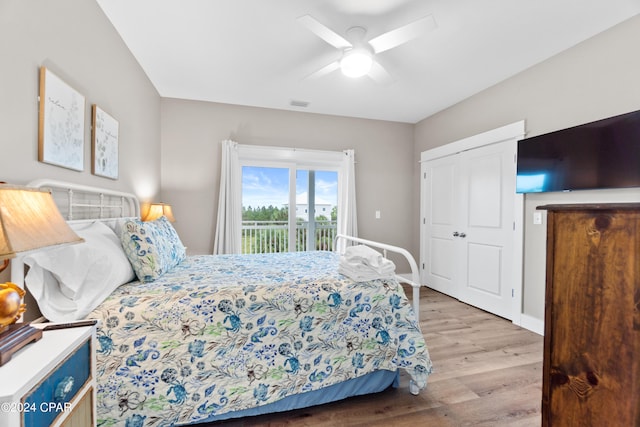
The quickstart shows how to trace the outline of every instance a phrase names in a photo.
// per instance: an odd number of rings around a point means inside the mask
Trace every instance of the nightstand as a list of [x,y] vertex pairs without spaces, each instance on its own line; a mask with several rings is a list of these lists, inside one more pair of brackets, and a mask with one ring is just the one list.
[[0,368],[0,426],[6,427],[81,426],[95,426],[95,326],[82,327],[45,331],[41,340],[26,346],[14,354],[11,360]]

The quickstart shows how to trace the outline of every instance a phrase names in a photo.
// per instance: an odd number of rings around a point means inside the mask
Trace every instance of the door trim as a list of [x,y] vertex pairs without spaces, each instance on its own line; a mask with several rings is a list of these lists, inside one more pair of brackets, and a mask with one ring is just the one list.
[[[511,140],[515,143],[526,135],[525,126],[525,121],[521,120],[510,124],[425,151],[421,153],[420,163],[436,159],[476,148]],[[524,199],[523,194],[515,194],[514,201],[514,260],[519,260],[513,267],[512,277],[513,283],[512,313],[511,320],[515,324],[526,328],[529,322],[523,322],[522,313],[523,304],[522,300],[523,292],[524,220]],[[420,212],[420,227],[422,236],[423,224],[424,212]],[[421,210],[424,202],[421,201]],[[422,248],[422,238],[421,239],[421,250]]]
[[420,162],[424,162],[464,151],[513,139],[522,139],[525,135],[525,121],[523,120],[475,135],[431,149],[422,152]]

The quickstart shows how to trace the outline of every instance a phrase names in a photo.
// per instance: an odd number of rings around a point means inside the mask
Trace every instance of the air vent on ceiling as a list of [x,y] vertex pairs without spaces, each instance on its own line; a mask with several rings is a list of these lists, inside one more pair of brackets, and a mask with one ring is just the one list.
[[290,105],[296,107],[300,107],[304,108],[308,107],[309,103],[310,102],[305,101],[295,100],[291,100],[290,103]]

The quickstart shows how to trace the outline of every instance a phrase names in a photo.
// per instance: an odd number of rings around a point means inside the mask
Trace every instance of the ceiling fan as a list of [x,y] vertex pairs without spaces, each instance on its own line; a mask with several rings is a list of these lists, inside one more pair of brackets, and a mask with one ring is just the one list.
[[355,78],[367,75],[379,84],[390,84],[394,79],[381,64],[375,60],[375,55],[401,45],[434,29],[437,25],[432,15],[425,16],[411,23],[385,33],[367,41],[365,39],[366,29],[358,26],[349,28],[346,32],[346,37],[341,36],[309,15],[304,15],[297,20],[319,37],[342,52],[341,58],[323,67],[309,75],[305,79],[315,79],[326,75],[340,68],[344,75]]

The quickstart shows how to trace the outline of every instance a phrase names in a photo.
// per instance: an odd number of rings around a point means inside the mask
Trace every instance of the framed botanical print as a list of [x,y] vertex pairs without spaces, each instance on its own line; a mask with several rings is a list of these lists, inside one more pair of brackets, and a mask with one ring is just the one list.
[[38,161],[80,171],[84,171],[84,145],[85,97],[45,67],[41,67],[40,71],[38,153]]
[[98,106],[93,104],[92,109],[92,173],[96,175],[114,179],[118,178],[119,157],[118,148],[118,139],[119,125],[118,121]]

